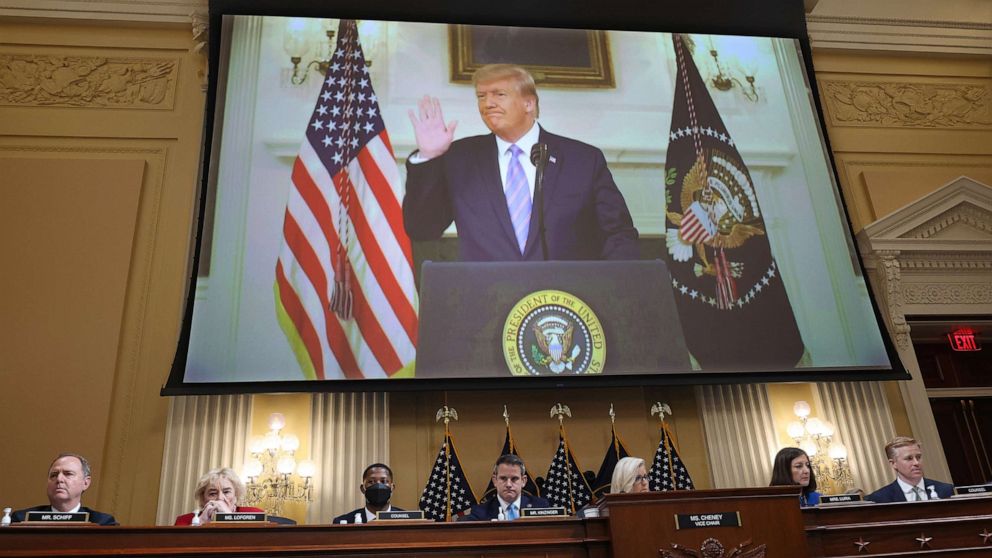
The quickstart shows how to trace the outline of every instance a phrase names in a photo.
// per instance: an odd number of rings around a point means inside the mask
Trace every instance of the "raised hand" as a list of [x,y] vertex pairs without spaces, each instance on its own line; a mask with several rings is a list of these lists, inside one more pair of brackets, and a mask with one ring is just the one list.
[[417,145],[420,155],[425,158],[430,159],[443,155],[448,149],[452,143],[457,122],[455,121],[445,124],[439,99],[428,96],[424,96],[418,103],[419,117],[412,109],[407,112],[413,126]]

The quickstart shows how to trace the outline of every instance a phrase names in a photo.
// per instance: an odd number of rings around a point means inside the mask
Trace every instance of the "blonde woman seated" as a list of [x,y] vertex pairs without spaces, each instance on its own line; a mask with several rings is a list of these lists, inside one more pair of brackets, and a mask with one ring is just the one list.
[[238,512],[263,512],[264,510],[253,507],[243,507],[236,504],[246,496],[246,488],[244,484],[233,470],[229,468],[216,468],[209,471],[200,478],[196,486],[194,497],[198,507],[198,512],[181,515],[176,518],[175,525],[192,525],[195,516],[199,516],[199,524],[206,524],[212,521],[217,513]]
[[626,457],[619,460],[612,475],[610,493],[632,493],[645,492],[649,491],[649,479],[644,459],[632,457]]

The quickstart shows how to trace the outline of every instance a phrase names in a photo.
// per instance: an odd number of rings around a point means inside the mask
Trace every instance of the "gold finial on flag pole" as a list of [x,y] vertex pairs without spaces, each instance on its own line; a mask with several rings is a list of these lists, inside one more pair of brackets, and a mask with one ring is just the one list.
[[611,424],[615,424],[615,420],[616,416],[614,411],[614,407],[612,403],[611,402],[609,411],[609,415],[611,419]]
[[657,402],[652,406],[650,411],[652,415],[658,414],[659,421],[664,425],[664,416],[667,414],[672,416],[672,412],[670,407],[667,403]]
[[504,408],[503,415],[504,421],[507,427],[509,427],[509,415],[508,410],[506,405],[504,403]]
[[558,418],[560,425],[563,425],[563,420],[564,416],[572,417],[571,412],[569,406],[558,403],[551,407],[550,416]]
[[458,420],[457,411],[453,408],[445,405],[437,411],[436,416],[436,422],[441,420],[443,417],[446,428],[451,420]]

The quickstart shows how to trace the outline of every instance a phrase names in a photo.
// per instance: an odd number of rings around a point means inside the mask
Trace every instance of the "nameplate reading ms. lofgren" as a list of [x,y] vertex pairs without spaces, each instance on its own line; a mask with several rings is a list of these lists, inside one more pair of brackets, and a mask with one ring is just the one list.
[[48,511],[29,511],[26,515],[25,521],[32,523],[87,523],[90,515],[86,512],[79,512],[71,513]]
[[403,511],[392,510],[388,511],[381,511],[377,512],[376,516],[378,520],[425,520],[424,513],[422,510],[412,511]]
[[547,517],[562,517],[567,516],[567,514],[564,507],[551,507],[547,508],[525,508],[521,509],[521,517],[524,518]]
[[676,514],[675,516],[677,529],[686,529],[716,527],[741,527],[741,520],[739,510],[734,512],[721,512],[690,514]]
[[251,523],[257,523],[266,522],[267,518],[265,512],[222,512],[215,514],[214,521],[219,522],[226,522],[231,523],[235,522],[240,523],[244,522]]

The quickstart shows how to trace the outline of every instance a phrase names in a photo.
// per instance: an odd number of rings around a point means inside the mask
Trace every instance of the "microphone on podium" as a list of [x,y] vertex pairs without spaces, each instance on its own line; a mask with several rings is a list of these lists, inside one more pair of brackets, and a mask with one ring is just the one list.
[[548,162],[550,157],[548,145],[544,143],[535,143],[531,150],[530,161],[536,166],[534,197],[534,209],[537,213],[538,219],[538,231],[541,249],[542,259],[548,260],[548,253],[545,235],[544,214],[543,207],[544,203],[543,188],[543,184],[544,170]]

